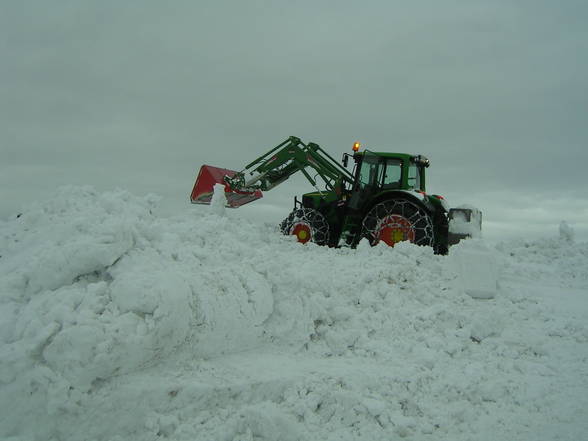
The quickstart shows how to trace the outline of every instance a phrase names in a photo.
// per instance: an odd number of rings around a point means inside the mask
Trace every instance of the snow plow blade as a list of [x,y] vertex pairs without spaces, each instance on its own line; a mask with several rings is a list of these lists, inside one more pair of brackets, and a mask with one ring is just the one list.
[[227,207],[236,208],[260,198],[263,196],[260,190],[249,192],[241,191],[232,189],[228,183],[224,179],[225,176],[232,177],[238,172],[235,171],[216,167],[208,165],[203,165],[201,167],[190,197],[192,203],[199,204],[210,204],[211,202],[215,184],[220,184],[225,186],[225,194],[227,201]]

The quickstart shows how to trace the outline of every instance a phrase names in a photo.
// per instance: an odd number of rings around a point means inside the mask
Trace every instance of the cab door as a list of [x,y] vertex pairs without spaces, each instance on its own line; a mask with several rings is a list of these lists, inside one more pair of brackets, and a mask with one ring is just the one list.
[[352,192],[348,207],[354,210],[360,210],[363,206],[380,188],[382,179],[382,165],[381,158],[372,152],[366,150],[361,157],[357,164],[356,173],[355,185]]
[[395,190],[403,188],[402,181],[402,172],[403,162],[401,159],[393,158],[386,158],[383,162],[383,169],[381,185],[381,190],[385,191],[388,190]]

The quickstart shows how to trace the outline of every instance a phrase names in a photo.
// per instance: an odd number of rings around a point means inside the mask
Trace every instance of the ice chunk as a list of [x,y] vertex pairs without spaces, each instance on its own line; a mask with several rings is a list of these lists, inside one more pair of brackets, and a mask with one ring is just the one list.
[[225,192],[225,187],[220,184],[214,184],[214,193],[212,197],[211,206],[213,212],[218,215],[221,216],[225,214],[225,207],[227,203]]

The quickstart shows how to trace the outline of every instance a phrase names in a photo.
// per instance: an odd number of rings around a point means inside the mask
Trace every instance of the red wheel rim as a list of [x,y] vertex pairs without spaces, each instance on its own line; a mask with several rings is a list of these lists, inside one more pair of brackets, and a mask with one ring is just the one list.
[[307,243],[311,238],[311,230],[309,226],[307,224],[303,223],[297,223],[299,224],[295,224],[291,230],[291,234],[296,236],[297,237],[297,241],[301,243]]
[[406,241],[414,242],[415,238],[415,231],[411,223],[405,218],[399,215],[389,215],[382,220],[379,231],[378,239],[393,247],[397,242]]

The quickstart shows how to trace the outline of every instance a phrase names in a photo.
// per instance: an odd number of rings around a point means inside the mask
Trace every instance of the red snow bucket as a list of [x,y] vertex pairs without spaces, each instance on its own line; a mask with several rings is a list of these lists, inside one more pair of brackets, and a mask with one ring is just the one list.
[[245,192],[231,189],[229,185],[224,180],[225,176],[233,177],[237,172],[235,171],[207,165],[203,165],[200,170],[190,197],[192,203],[201,204],[210,204],[211,202],[215,184],[220,184],[225,186],[225,194],[227,201],[227,207],[236,208],[259,198],[263,196],[260,190],[253,192]]

